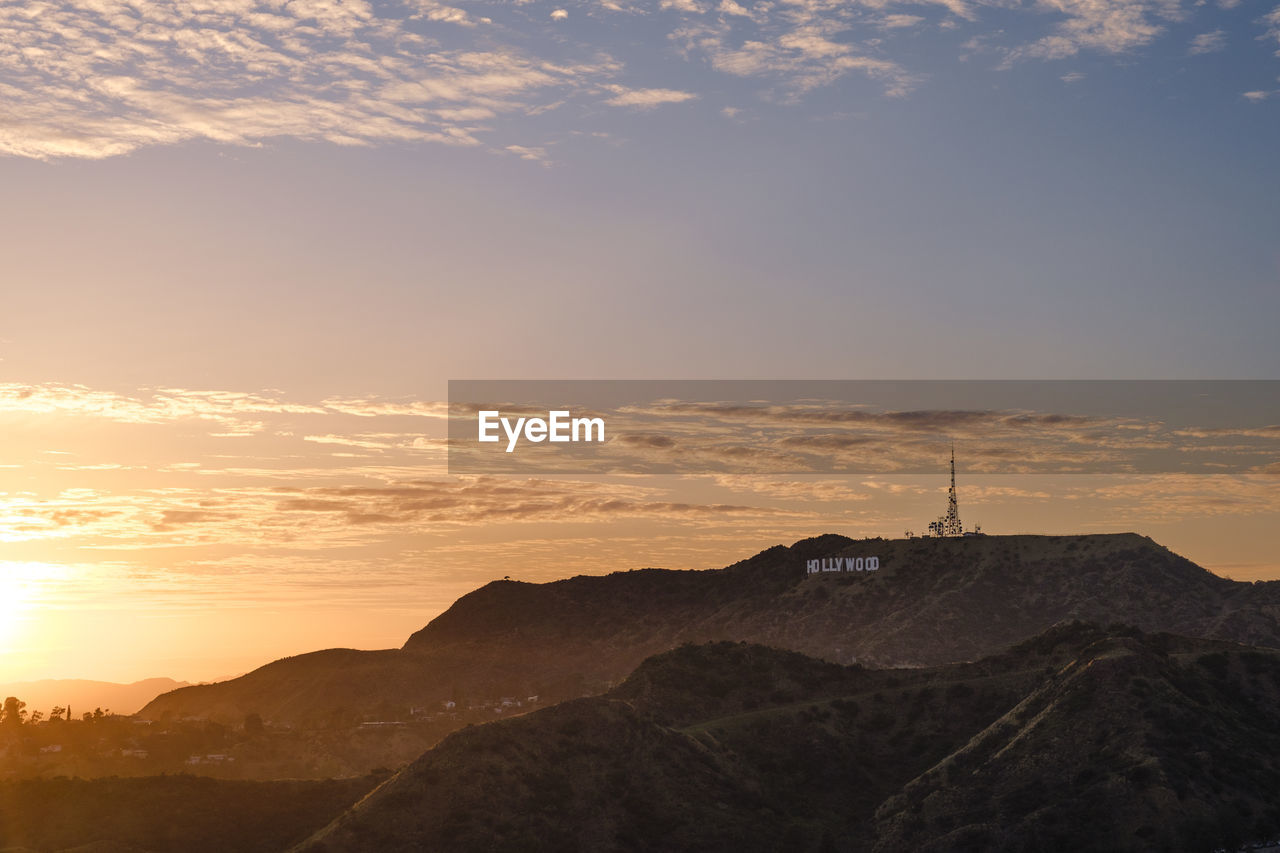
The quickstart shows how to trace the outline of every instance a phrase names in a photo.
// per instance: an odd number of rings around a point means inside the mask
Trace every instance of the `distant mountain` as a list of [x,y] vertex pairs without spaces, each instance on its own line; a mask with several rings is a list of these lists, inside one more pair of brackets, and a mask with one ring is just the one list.
[[765,647],[724,643],[684,647],[649,660],[607,696],[576,700],[518,718],[457,731],[300,846],[293,853],[397,853],[401,851],[595,851],[1204,850],[1277,837],[1280,823],[1280,651],[1074,623],[978,663],[895,671],[842,667]]
[[[976,659],[1036,634],[1061,621],[1076,619],[1280,647],[1280,582],[1250,584],[1223,579],[1137,534],[1068,536],[991,536],[950,539],[858,540],[828,535],[773,548],[724,569],[707,571],[640,570],[536,584],[497,580],[463,597],[395,651],[330,650],[281,660],[229,682],[184,688],[157,698],[141,712],[151,719],[166,713],[239,721],[250,711],[277,722],[316,726],[355,709],[425,707],[446,700],[538,695],[542,702],[599,693],[634,669],[644,658],[686,642],[730,640],[760,643],[844,664],[859,662],[880,666],[915,666]],[[879,571],[808,574],[808,560],[877,557]]]
[[51,708],[70,706],[74,715],[99,708],[124,715],[134,714],[157,696],[172,690],[188,686],[188,682],[181,682],[168,678],[152,678],[128,684],[76,679],[54,679],[0,684],[0,697],[14,696],[27,703],[27,711],[38,710],[47,717]]

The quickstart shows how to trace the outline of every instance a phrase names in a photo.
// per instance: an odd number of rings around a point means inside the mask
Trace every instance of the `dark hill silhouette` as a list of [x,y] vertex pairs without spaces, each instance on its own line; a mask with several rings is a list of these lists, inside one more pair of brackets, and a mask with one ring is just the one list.
[[898,671],[842,667],[765,647],[724,643],[684,647],[649,660],[612,693],[456,732],[302,845],[294,853],[391,853],[415,850],[769,851],[960,850],[1201,850],[1274,836],[1280,829],[1280,734],[1280,654],[1226,643],[1074,624],[1057,628],[1002,655],[971,664]]
[[[157,697],[140,714],[153,719],[167,712],[237,722],[253,711],[274,722],[321,726],[339,712],[387,706],[426,706],[446,699],[539,695],[544,702],[602,692],[649,656],[686,642],[749,641],[792,650],[842,664],[917,666],[976,659],[1034,635],[1063,620],[1080,619],[1106,624],[1122,621],[1140,628],[1280,647],[1280,582],[1251,584],[1222,579],[1136,533],[1073,536],[991,536],[956,539],[854,540],[832,534],[770,549],[724,569],[707,571],[640,570],[536,584],[497,580],[465,596],[408,640],[402,649],[371,652],[332,650],[281,660],[232,681],[186,688]],[[882,569],[875,573],[806,575],[808,559],[878,555]]]
[[1280,834],[1280,808],[1273,795],[1280,787],[1280,657],[1275,653],[1188,644],[1177,648],[1142,638],[1120,637],[1093,642],[1073,661],[948,758],[920,776],[876,810],[876,850],[1024,849],[1119,850],[1213,850]]
[[274,853],[312,834],[384,780],[386,775],[321,781],[284,781],[262,782],[232,781],[182,775],[87,780],[63,777],[0,782],[0,852],[92,853]]

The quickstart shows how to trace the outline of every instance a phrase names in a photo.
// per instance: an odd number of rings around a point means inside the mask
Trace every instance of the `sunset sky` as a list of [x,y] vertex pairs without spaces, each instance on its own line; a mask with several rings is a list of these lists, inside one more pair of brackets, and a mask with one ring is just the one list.
[[[820,532],[890,536],[921,529],[944,509],[946,476],[681,475],[641,477],[448,475],[442,446],[449,378],[1277,378],[1280,366],[1280,7],[1272,0],[938,0],[735,0],[440,2],[192,0],[0,2],[0,684],[40,677],[209,679],[234,675],[277,657],[328,646],[395,647],[461,594],[504,574],[528,581],[647,566],[711,568]],[[961,516],[993,533],[1137,530],[1224,575],[1280,579],[1280,489],[1274,476],[1231,476],[972,475],[961,480]]]

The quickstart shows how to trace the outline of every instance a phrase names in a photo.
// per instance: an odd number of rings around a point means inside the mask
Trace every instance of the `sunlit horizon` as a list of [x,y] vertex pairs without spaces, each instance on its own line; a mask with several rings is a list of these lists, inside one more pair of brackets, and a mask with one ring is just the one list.
[[[235,676],[276,659],[331,647],[394,648],[464,594],[502,576],[533,582],[640,568],[718,569],[772,546],[824,533],[895,538],[924,530],[945,503],[946,475],[855,476],[706,475],[496,477],[447,475],[443,465],[441,405],[421,398],[309,400],[271,392],[139,391],[131,394],[49,385],[9,394],[0,422],[8,436],[0,472],[0,684],[59,677],[128,682],[156,676],[203,682]],[[1274,533],[1280,503],[1272,475],[960,475],[960,516],[989,534],[1139,532],[1219,574],[1246,581],[1279,579]]]

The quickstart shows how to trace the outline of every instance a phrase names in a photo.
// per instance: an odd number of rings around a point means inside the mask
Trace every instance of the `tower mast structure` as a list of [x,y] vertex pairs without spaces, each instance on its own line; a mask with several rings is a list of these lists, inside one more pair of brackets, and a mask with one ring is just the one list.
[[948,506],[946,514],[929,525],[930,531],[933,535],[943,537],[959,537],[964,535],[963,527],[958,514],[958,507],[955,476],[955,462],[954,445],[952,443],[950,465],[950,485],[948,497]]

